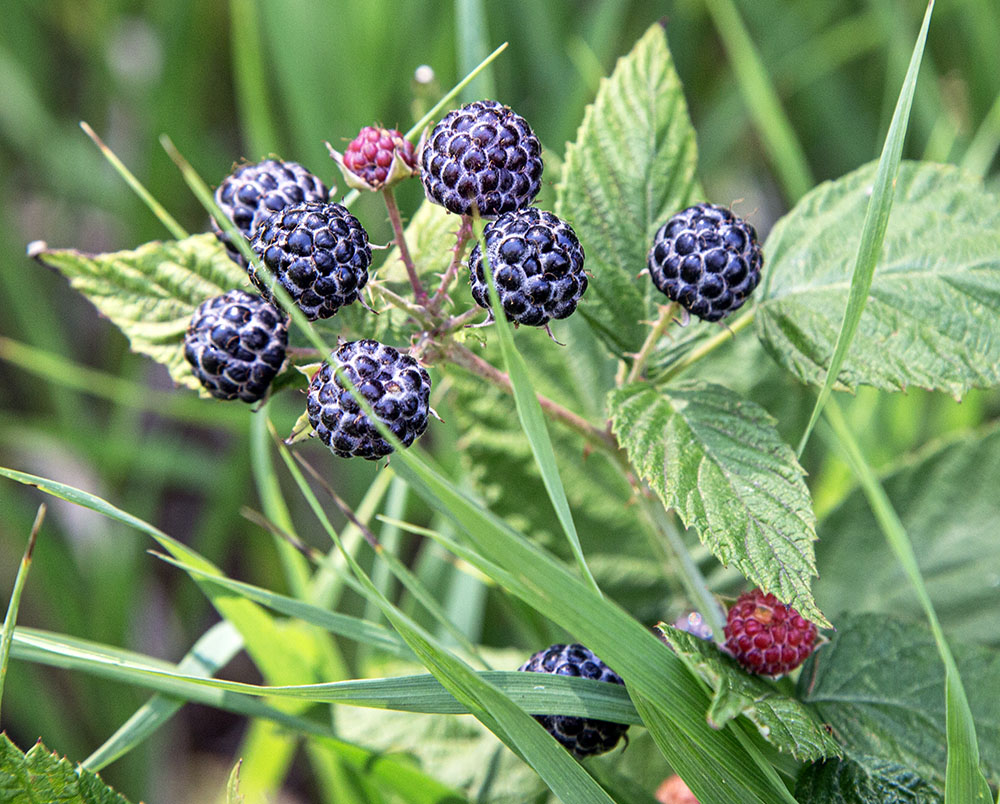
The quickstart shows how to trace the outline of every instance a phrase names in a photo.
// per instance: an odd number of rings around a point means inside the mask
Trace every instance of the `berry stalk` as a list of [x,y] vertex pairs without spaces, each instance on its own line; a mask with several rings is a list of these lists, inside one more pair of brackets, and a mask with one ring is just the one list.
[[414,292],[416,301],[419,306],[427,307],[430,299],[419,278],[407,245],[400,212],[394,198],[394,194],[391,187],[386,186],[381,192],[385,202],[394,234],[394,240],[400,252],[400,258],[406,269],[409,280]]
[[456,234],[456,243],[453,249],[452,259],[442,278],[441,282],[431,301],[430,306],[432,310],[437,310],[447,294],[448,287],[454,279],[461,264],[467,247],[473,233],[472,220],[470,216],[463,215],[461,224]]

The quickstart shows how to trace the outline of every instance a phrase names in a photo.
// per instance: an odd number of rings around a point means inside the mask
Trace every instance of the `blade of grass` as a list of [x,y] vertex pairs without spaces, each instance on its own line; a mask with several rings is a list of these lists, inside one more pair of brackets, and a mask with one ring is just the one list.
[[601,598],[602,593],[586,562],[558,468],[542,410],[531,382],[525,362],[514,344],[511,327],[498,294],[488,255],[481,222],[476,230],[491,302],[491,311],[495,320],[494,326],[512,387],[519,419],[529,443],[548,495],[565,534],[580,571],[595,594]]
[[939,653],[946,670],[946,715],[947,759],[945,793],[945,804],[963,804],[975,802],[990,802],[992,795],[980,767],[980,755],[973,718],[958,669],[945,637],[922,577],[912,544],[900,519],[877,477],[867,462],[835,399],[830,399],[826,409],[826,417],[835,437],[830,439],[841,451],[861,485],[885,538],[900,562],[924,610],[931,627]]
[[[287,533],[294,533],[294,526],[275,474],[267,428],[268,418],[267,411],[270,401],[250,420],[250,459],[252,472],[264,515],[268,520]],[[308,592],[310,576],[307,560],[290,541],[275,535],[274,541],[289,589],[296,598],[305,599]]]
[[242,427],[241,417],[233,409],[214,405],[205,405],[203,401],[193,396],[154,389],[112,374],[81,365],[54,353],[0,336],[0,359],[10,364],[64,388],[78,391],[125,406],[181,421],[220,427],[234,432]]
[[[488,35],[486,13],[482,0],[454,0],[456,48],[458,59],[459,73],[471,71],[487,51]],[[467,102],[475,99],[496,97],[496,89],[491,69],[484,69],[467,87],[463,95],[463,101]]]
[[920,66],[935,1],[929,1],[878,164],[873,190],[867,208],[844,317],[825,380],[797,449],[797,455],[801,457],[813,429],[830,395],[863,313],[883,243],[895,192],[895,178],[897,174]]
[[2,702],[3,693],[14,634],[14,630],[17,619],[21,597],[31,564],[35,543],[46,513],[46,507],[43,502],[39,507],[29,535],[28,541],[17,573],[6,613],[0,638],[0,702]]
[[[351,555],[344,553],[357,579],[377,595],[383,613],[430,671],[456,699],[467,706],[473,715],[532,766],[554,793],[565,801],[600,804],[614,804],[605,792],[559,744],[552,739],[536,720],[522,710],[496,687],[484,681],[465,663],[448,651],[429,634],[381,595]],[[317,499],[286,448],[280,444],[281,455],[307,501],[324,528],[339,547],[341,542]]]
[[208,573],[183,561],[153,551],[153,555],[205,582],[220,587],[279,613],[301,620],[348,639],[403,658],[413,658],[413,654],[395,633],[378,624],[348,615],[327,610],[295,598],[279,594],[263,588],[227,577]]
[[[122,683],[152,689],[181,701],[187,700],[221,708],[246,707],[264,698],[347,705],[353,707],[427,714],[457,715],[470,713],[469,706],[458,700],[433,674],[426,674],[297,685],[271,686],[217,679],[198,670],[195,674],[152,657],[41,630],[18,628],[15,633],[15,654],[18,659],[94,674]],[[641,721],[624,687],[581,677],[542,676],[511,670],[507,671],[480,671],[472,674],[511,697],[526,712],[541,714],[564,714],[637,724]],[[277,712],[256,706],[255,712],[270,712],[269,718]]]
[[185,239],[189,236],[185,229],[176,221],[131,172],[85,121],[80,121],[80,127],[101,151],[105,158],[171,234],[177,240]]
[[705,0],[707,8],[713,20],[732,63],[732,71],[747,108],[758,129],[788,200],[793,202],[806,193],[815,183],[802,147],[786,114],[761,58],[732,0]]
[[1000,148],[1000,94],[998,94],[991,107],[977,129],[962,159],[961,164],[962,169],[980,178],[985,177]]
[[[99,747],[92,752],[81,764],[85,767],[96,772],[123,756],[144,741],[176,714],[184,704],[184,700],[156,693]],[[243,648],[243,639],[231,623],[223,620],[215,624],[202,635],[177,665],[178,672],[188,675],[212,676]]]
[[273,107],[268,89],[268,74],[264,59],[265,51],[260,34],[260,23],[255,0],[230,0],[230,42],[237,103],[245,141],[253,159],[272,153],[281,153],[281,148],[272,111]]

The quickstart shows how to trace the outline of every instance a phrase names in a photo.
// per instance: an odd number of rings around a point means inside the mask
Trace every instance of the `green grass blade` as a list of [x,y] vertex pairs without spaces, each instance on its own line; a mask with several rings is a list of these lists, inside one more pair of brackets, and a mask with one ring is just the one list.
[[[487,52],[488,44],[487,20],[483,0],[454,0],[456,48],[458,57],[459,74],[471,72]],[[464,102],[485,98],[496,98],[496,88],[491,69],[484,69],[466,88],[462,97]]]
[[380,625],[351,616],[327,610],[295,598],[279,594],[263,588],[227,577],[208,573],[183,561],[158,553],[153,554],[190,574],[196,579],[227,590],[274,611],[309,623],[337,635],[404,658],[412,658],[413,654],[395,633]]
[[[358,580],[376,595],[383,613],[425,665],[456,699],[467,706],[474,716],[531,765],[554,793],[565,801],[599,804],[613,804],[607,795],[570,754],[551,738],[541,725],[494,686],[483,680],[465,663],[449,652],[428,633],[381,595],[351,555],[344,554]],[[315,495],[284,446],[280,445],[281,455],[308,503],[333,540],[340,546],[341,542]]]
[[546,489],[582,575],[595,593],[601,597],[601,591],[586,562],[561,478],[542,410],[531,382],[525,362],[514,343],[511,325],[508,321],[497,291],[492,269],[489,264],[485,238],[480,230],[479,241],[484,273],[487,280],[495,329],[511,383],[520,422],[530,445]]
[[[252,472],[264,515],[272,523],[287,533],[294,533],[295,528],[275,474],[270,448],[271,441],[268,431],[268,403],[250,419],[250,459]],[[307,560],[288,540],[274,534],[274,544],[280,559],[288,587],[295,597],[305,599],[308,593],[310,574]]]
[[44,519],[46,511],[46,507],[43,502],[39,507],[29,535],[28,541],[17,573],[0,635],[0,702],[2,699],[8,666],[21,597],[30,567],[37,536]]
[[163,417],[236,431],[242,428],[241,417],[233,409],[215,405],[207,405],[199,398],[170,391],[161,391],[124,378],[79,364],[54,353],[4,337],[0,335],[0,359],[62,388],[76,390],[122,406],[153,413]]
[[873,190],[867,208],[845,314],[823,386],[818,396],[809,421],[798,445],[797,454],[801,457],[813,429],[832,391],[864,310],[883,243],[895,192],[895,180],[898,170],[918,75],[935,0],[930,0],[897,103],[878,165]]
[[260,34],[260,23],[255,0],[230,0],[230,42],[232,50],[232,63],[239,114],[251,162],[269,153],[281,153],[281,147],[272,111],[273,107],[268,89],[268,72],[265,60],[265,50]]
[[[643,626],[610,601],[599,599],[583,581],[464,494],[412,450],[399,453],[396,469],[430,505],[456,522],[476,550],[465,548],[459,556],[499,580],[505,589],[547,616],[595,652],[624,678],[633,701],[657,715],[656,723],[642,717],[662,753],[695,792],[702,804],[729,804],[733,801],[769,803],[792,800],[787,790],[770,779],[771,768],[758,757],[749,755],[728,727],[719,731],[710,728],[704,718],[709,706],[708,696],[677,658]],[[503,571],[497,575],[490,569],[491,562]]]
[[[96,772],[110,764],[136,747],[163,725],[183,706],[184,700],[159,694],[155,694],[100,746],[80,764]],[[233,626],[226,621],[220,621],[207,630],[197,641],[177,665],[178,671],[182,674],[211,676],[232,659],[244,647],[242,638]]]
[[189,236],[186,231],[152,195],[103,141],[86,122],[80,121],[80,127],[100,150],[106,159],[150,210],[160,221],[176,240],[182,240]]
[[793,202],[806,193],[815,183],[801,145],[782,107],[776,90],[768,77],[768,73],[732,0],[706,0],[706,4],[732,63],[732,71],[747,108],[760,133],[788,200]]
[[961,164],[962,169],[980,178],[985,177],[1000,147],[1000,94],[998,94],[991,107],[977,129],[962,159]]
[[903,567],[920,601],[932,629],[939,653],[946,669],[946,710],[947,758],[945,796],[946,804],[989,802],[992,794],[980,767],[980,755],[974,722],[959,672],[922,577],[913,548],[905,529],[883,488],[862,454],[861,450],[835,400],[831,399],[827,406],[826,417],[852,470],[859,481],[887,541]]
[[112,648],[87,641],[34,629],[19,628],[15,630],[12,654],[16,659],[98,676],[114,681],[142,687],[187,702],[193,702],[254,718],[269,720],[287,728],[290,732],[322,736],[334,736],[328,724],[289,714],[256,699],[261,696],[235,688],[229,683],[179,673],[175,665],[136,653]]

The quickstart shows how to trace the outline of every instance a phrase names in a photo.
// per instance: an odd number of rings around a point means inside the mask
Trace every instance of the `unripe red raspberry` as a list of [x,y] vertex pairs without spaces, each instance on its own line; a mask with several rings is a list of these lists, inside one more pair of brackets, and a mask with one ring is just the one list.
[[798,667],[813,651],[817,636],[816,626],[802,617],[795,609],[782,603],[772,594],[757,589],[741,596],[729,610],[724,631],[726,638],[724,648],[751,673],[769,676],[783,675]]
[[378,190],[385,186],[393,184],[416,173],[416,158],[413,144],[406,140],[398,130],[365,126],[348,146],[342,156],[327,144],[331,155],[341,168],[347,183],[354,188],[366,190]]

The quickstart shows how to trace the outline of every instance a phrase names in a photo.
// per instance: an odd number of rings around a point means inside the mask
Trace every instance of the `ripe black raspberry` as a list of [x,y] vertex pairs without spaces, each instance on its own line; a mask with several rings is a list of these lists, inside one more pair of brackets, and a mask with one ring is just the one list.
[[[355,388],[370,404],[376,417],[408,448],[427,428],[431,382],[428,372],[413,358],[374,340],[367,339],[344,344],[331,355],[331,361],[341,368]],[[340,457],[360,457],[376,460],[392,452],[393,448],[381,434],[334,371],[330,363],[326,363],[314,376],[308,389],[307,410],[310,423],[316,435]]]
[[257,296],[238,289],[207,300],[196,309],[184,339],[184,355],[202,385],[216,398],[230,400],[237,398],[252,404],[262,398],[284,361],[287,343],[287,321],[280,311]]
[[[397,130],[367,126],[361,129],[358,135],[347,147],[341,161],[343,166],[348,172],[361,179],[366,189],[379,189],[394,177],[390,174],[396,173],[401,178],[413,174],[416,170],[416,159],[413,145]],[[402,162],[401,166],[393,162]]]
[[[320,180],[297,163],[267,159],[255,164],[243,164],[222,182],[215,192],[215,201],[248,240],[252,239],[258,225],[271,214],[288,206],[310,202],[327,202],[329,189]],[[211,223],[216,235],[224,245],[233,260],[245,267],[246,261],[216,221],[212,218]]]
[[692,314],[706,321],[718,321],[742,306],[759,282],[763,259],[754,227],[736,216],[729,209],[706,203],[700,203],[674,215],[657,231],[648,258],[648,266],[654,285],[667,296]]
[[[589,283],[583,269],[584,251],[570,225],[551,213],[533,207],[506,213],[486,226],[484,232],[488,261],[507,318],[514,323],[535,326],[544,326],[552,319],[562,319],[572,314]],[[470,277],[473,298],[482,307],[490,309],[489,291],[484,269],[480,245],[476,244],[469,259]]]
[[729,610],[724,631],[726,638],[724,648],[749,671],[760,675],[777,676],[787,673],[799,666],[813,651],[817,635],[816,625],[806,620],[793,608],[782,603],[772,594],[756,589],[741,596]]
[[[614,748],[628,729],[628,725],[581,717],[554,715],[535,715],[536,720],[578,759],[607,752]],[[533,655],[517,670],[588,678],[623,685],[624,681],[588,649],[579,644],[556,644]]]
[[[359,221],[342,205],[335,203],[307,203],[286,208],[275,213],[261,223],[251,244],[254,251],[309,320],[332,317],[341,307],[357,300],[368,279],[367,269],[372,259],[367,233]],[[249,278],[267,300],[274,302],[271,287],[251,264],[247,268]]]
[[540,144],[526,121],[508,107],[491,99],[471,103],[451,112],[434,127],[421,152],[422,179],[427,197],[456,214],[471,215],[476,209],[481,217],[493,217],[528,205],[539,192],[543,167]]

